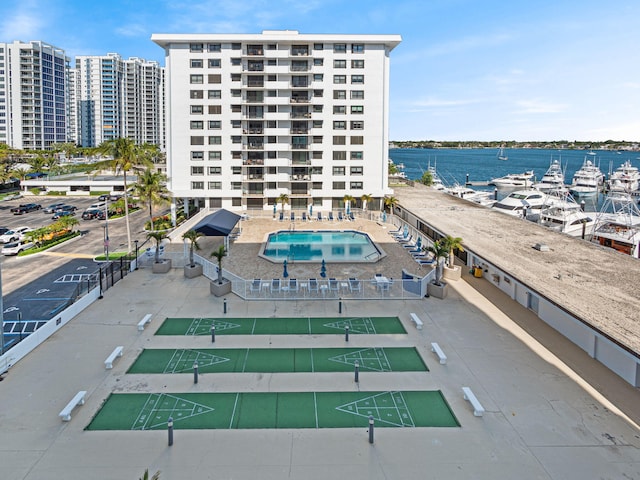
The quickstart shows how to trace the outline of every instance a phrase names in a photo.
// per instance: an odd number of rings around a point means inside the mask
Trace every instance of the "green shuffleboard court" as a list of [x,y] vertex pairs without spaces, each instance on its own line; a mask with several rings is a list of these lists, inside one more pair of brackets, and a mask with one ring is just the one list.
[[142,374],[192,373],[196,361],[199,373],[286,372],[350,372],[354,370],[355,362],[358,362],[360,371],[382,372],[405,371],[429,371],[416,348],[313,348],[232,349],[144,349],[127,373]]
[[167,419],[172,416],[175,429],[265,429],[288,428],[356,428],[368,427],[368,417],[373,416],[376,427],[456,427],[460,425],[440,391],[388,391],[384,392],[295,392],[267,393],[175,393],[171,394],[121,393],[111,394],[85,430],[158,430],[167,429]]
[[155,335],[211,335],[211,325],[215,326],[215,335],[268,335],[291,334],[344,334],[345,327],[349,327],[350,334],[402,334],[407,333],[398,317],[308,317],[286,318],[223,318],[166,318]]

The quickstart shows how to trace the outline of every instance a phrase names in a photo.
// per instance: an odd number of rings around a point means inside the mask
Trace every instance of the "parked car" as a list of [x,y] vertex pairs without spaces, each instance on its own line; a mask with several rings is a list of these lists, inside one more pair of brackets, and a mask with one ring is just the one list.
[[27,203],[29,204],[24,204],[20,205],[17,207],[12,208],[11,211],[14,215],[19,215],[30,212],[42,209],[41,205],[33,203]]
[[56,210],[64,205],[64,203],[54,203],[48,206],[43,209],[43,213],[47,214],[51,214],[55,212],[55,210]]
[[67,216],[73,216],[75,215],[75,211],[71,210],[59,210],[51,217],[54,221],[62,217]]
[[19,241],[24,238],[24,233],[34,230],[31,228],[26,226],[22,226],[11,230],[0,236],[0,243],[7,243]]
[[0,235],[3,235],[10,230],[9,228],[5,227],[0,227]]
[[82,213],[82,219],[85,220],[89,220],[97,218],[99,218],[100,215],[104,215],[104,211],[100,209],[94,208],[89,208]]
[[76,208],[78,207],[71,205],[64,204],[59,207],[55,209],[53,213],[59,212],[62,211],[70,211],[74,212],[78,209]]
[[17,255],[21,252],[28,249],[33,247],[35,243],[22,241],[16,241],[18,242],[13,242],[5,244],[2,249],[2,253],[6,256]]

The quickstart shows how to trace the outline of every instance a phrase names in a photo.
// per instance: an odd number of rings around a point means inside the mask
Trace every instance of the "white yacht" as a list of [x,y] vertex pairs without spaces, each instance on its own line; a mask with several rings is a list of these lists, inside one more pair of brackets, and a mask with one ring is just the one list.
[[456,183],[453,187],[446,187],[443,191],[449,194],[484,206],[491,207],[496,201],[493,192],[476,190]]
[[495,178],[491,180],[490,185],[494,185],[498,189],[515,189],[532,187],[531,186],[534,182],[534,170],[530,170],[523,173],[517,174],[509,174],[503,177]]
[[621,192],[610,192],[605,201],[600,212],[596,218],[596,226],[592,237],[593,241],[599,244],[629,255],[635,258],[640,258],[640,212],[634,200],[630,194]]
[[525,190],[518,190],[511,193],[506,197],[494,204],[492,208],[497,211],[521,218],[537,218],[541,209],[547,200],[548,195],[538,190],[531,189]]
[[564,183],[564,173],[561,164],[559,160],[552,160],[548,169],[542,177],[540,181],[533,184],[532,187],[543,192],[560,191],[568,191]]
[[446,188],[436,171],[436,167],[434,166],[429,165],[427,170],[430,174],[431,172],[432,179],[432,183],[431,188],[436,189],[434,190],[444,191]]
[[576,171],[573,177],[571,185],[569,189],[572,195],[580,197],[596,196],[603,184],[604,180],[604,175],[596,165],[589,159],[586,157],[580,169]]
[[612,192],[623,192],[630,193],[639,189],[640,185],[640,173],[637,167],[633,166],[630,160],[627,160],[610,175],[609,182],[609,190]]
[[549,195],[539,214],[538,223],[558,232],[574,236],[585,238],[592,235],[595,225],[595,214],[583,211],[581,207],[569,193],[557,192],[559,193]]

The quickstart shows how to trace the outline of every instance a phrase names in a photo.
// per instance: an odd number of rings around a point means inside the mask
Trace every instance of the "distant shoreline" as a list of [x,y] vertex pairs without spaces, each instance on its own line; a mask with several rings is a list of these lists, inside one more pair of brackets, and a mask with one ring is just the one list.
[[458,141],[454,142],[416,141],[392,141],[388,143],[390,149],[496,149],[500,148],[511,149],[547,149],[570,150],[596,151],[600,150],[609,151],[614,151],[635,152],[640,151],[640,142],[615,142],[611,141],[603,142],[480,142]]

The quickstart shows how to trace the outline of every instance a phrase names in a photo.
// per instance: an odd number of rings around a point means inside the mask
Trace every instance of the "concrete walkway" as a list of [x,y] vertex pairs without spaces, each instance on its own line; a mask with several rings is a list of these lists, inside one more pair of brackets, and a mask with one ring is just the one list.
[[[338,478],[361,479],[531,479],[640,478],[640,429],[626,417],[638,418],[639,393],[585,355],[570,351],[554,331],[542,331],[532,315],[483,280],[467,277],[454,283],[446,300],[430,298],[413,301],[347,301],[344,306],[342,317],[396,315],[403,321],[408,335],[352,335],[348,346],[417,347],[431,372],[369,373],[355,385],[352,374],[201,374],[197,386],[189,375],[125,375],[126,371],[143,348],[212,348],[210,337],[154,337],[153,333],[166,317],[222,317],[222,299],[211,296],[206,278],[184,279],[181,269],[160,276],[145,268],[126,277],[56,335],[11,369],[0,385],[0,466],[3,480],[137,479],[148,467],[151,473],[161,470],[161,479],[317,479]],[[370,446],[366,429],[251,430],[175,430],[174,446],[168,448],[166,431],[87,432],[83,430],[111,392],[228,392],[426,390],[441,389],[462,427],[458,428],[376,428],[374,444]],[[338,316],[336,301],[282,302],[245,302],[230,294],[227,316]],[[344,336],[286,336],[218,336],[215,346],[227,348],[345,347]],[[62,422],[57,415],[78,390],[88,390],[86,405],[75,408],[70,422]],[[475,417],[471,405],[462,398],[462,386],[470,386],[486,410],[483,418]],[[124,345],[124,356],[115,361],[113,370],[105,370],[103,362],[116,345]],[[441,366],[429,346],[436,340],[448,356],[447,364]],[[137,322],[148,312],[155,316],[143,332],[137,330]],[[425,324],[418,332],[409,319],[409,312],[416,312]],[[588,384],[606,388],[606,398]]]

